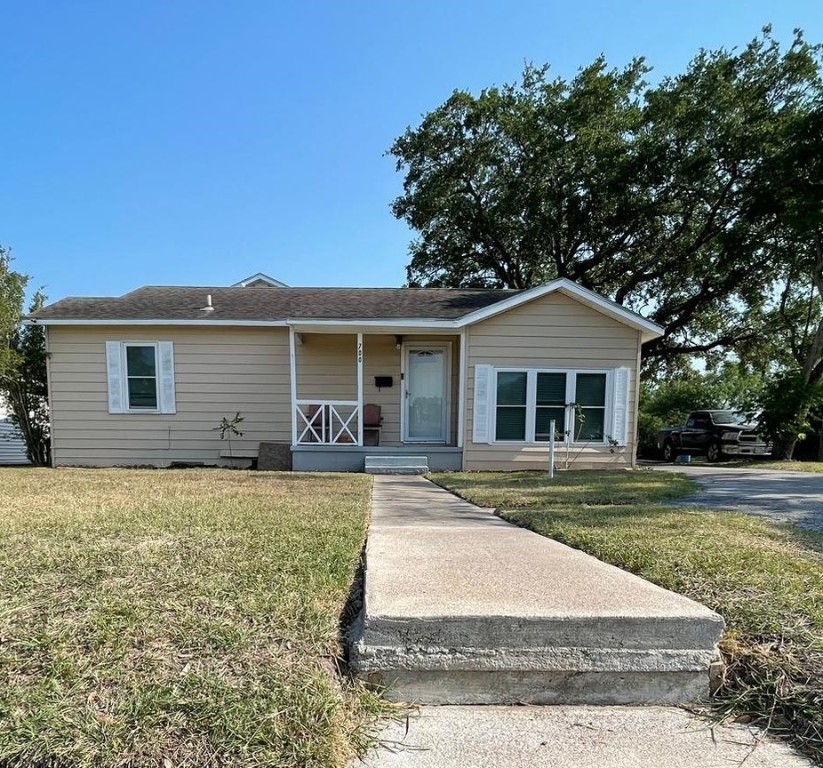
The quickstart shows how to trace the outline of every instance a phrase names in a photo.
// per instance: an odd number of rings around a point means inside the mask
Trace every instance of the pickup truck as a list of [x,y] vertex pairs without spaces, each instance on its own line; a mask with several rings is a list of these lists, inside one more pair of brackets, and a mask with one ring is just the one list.
[[711,463],[719,461],[725,456],[767,456],[771,454],[771,447],[758,435],[756,425],[746,423],[746,419],[739,413],[729,410],[699,410],[691,413],[683,426],[663,428],[658,434],[658,447],[662,452],[664,460],[673,462],[679,454],[704,454]]

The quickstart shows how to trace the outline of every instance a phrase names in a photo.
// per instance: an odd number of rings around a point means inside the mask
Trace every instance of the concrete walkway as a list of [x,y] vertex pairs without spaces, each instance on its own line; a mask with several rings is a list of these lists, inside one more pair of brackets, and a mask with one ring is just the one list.
[[389,726],[381,736],[385,744],[358,764],[358,768],[736,768],[810,768],[812,764],[794,753],[790,747],[762,735],[755,729],[740,725],[713,726],[681,709],[658,707],[427,707],[411,716],[406,733],[406,721]]
[[367,544],[363,622],[352,648],[352,663],[360,676],[391,687],[387,695],[397,700],[442,704],[681,704],[707,696],[710,665],[719,658],[716,646],[723,628],[722,618],[701,605],[559,543],[507,523],[419,477],[383,476],[374,479],[372,520]]
[[[735,726],[713,728],[678,708],[655,706],[568,706],[582,704],[677,702],[706,695],[709,664],[714,658],[723,620],[705,607],[544,537],[513,526],[418,477],[375,477],[372,520],[367,548],[363,619],[352,650],[352,661],[360,676],[392,685],[387,694],[393,699],[442,704],[489,704],[493,706],[431,706],[416,710],[408,721],[389,725],[380,737],[383,745],[360,764],[372,768],[523,768],[550,766],[573,768],[704,768],[745,763],[752,768],[803,768],[810,765],[781,744],[759,739],[756,730]],[[521,702],[561,704],[557,706],[494,706]]]

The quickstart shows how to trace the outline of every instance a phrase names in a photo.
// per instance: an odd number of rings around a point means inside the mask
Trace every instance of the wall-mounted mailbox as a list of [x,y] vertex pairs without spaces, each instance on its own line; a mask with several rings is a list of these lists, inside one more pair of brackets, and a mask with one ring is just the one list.
[[388,388],[393,386],[393,376],[375,376],[375,386],[379,389],[384,388]]

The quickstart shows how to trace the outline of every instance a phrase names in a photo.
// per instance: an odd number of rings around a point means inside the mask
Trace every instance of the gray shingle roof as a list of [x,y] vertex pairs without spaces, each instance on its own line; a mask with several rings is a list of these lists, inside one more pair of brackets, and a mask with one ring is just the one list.
[[[368,319],[456,319],[517,294],[520,291],[501,289],[393,288],[276,288],[210,287],[151,287],[141,288],[119,297],[95,298],[70,297],[47,306],[30,317],[37,319],[82,320],[242,320],[267,321],[291,319],[336,319],[345,320]],[[206,313],[202,310],[210,293],[215,311]]]

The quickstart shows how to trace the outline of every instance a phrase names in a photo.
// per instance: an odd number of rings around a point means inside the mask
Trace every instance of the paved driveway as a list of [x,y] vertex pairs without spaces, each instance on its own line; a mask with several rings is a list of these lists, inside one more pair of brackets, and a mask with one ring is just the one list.
[[701,506],[736,510],[765,516],[777,522],[788,522],[805,528],[823,532],[823,474],[816,474],[786,471],[719,468],[706,466],[668,465],[660,464],[653,467],[656,471],[669,471],[682,472],[702,485],[702,491],[673,503],[683,506]]

